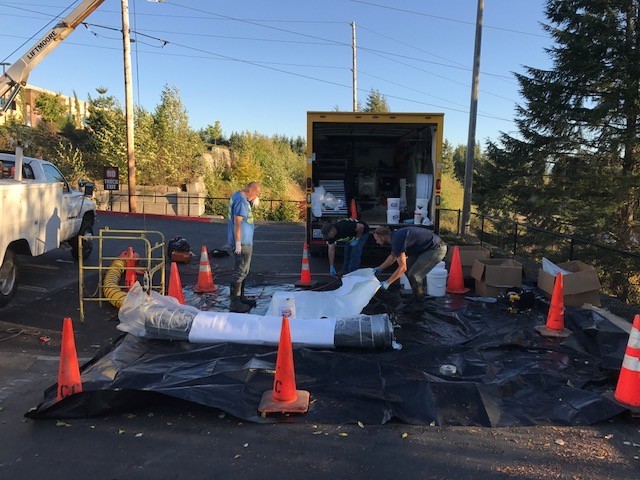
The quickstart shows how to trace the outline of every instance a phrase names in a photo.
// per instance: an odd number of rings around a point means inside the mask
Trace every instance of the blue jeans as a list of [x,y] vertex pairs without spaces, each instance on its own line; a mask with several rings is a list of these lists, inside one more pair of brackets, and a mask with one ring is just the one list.
[[362,235],[355,247],[352,247],[349,242],[345,245],[343,254],[344,258],[343,265],[343,274],[349,273],[356,270],[360,268],[360,263],[363,249],[369,237],[369,233],[367,232]]

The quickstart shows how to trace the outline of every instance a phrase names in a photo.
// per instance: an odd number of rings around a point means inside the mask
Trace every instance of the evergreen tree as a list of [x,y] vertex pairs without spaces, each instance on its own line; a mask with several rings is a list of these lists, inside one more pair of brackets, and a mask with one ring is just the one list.
[[365,112],[380,113],[386,113],[390,111],[386,98],[376,89],[372,89],[369,94],[366,101],[366,107],[361,111]]
[[[530,223],[553,228],[566,224],[565,231],[626,250],[637,247],[637,217],[640,206],[640,100],[640,0],[548,0],[544,11],[550,23],[544,27],[556,42],[548,51],[554,64],[549,71],[526,66],[526,74],[516,74],[525,103],[516,109],[517,137],[502,133],[500,143],[490,143],[488,147],[489,160],[482,168],[475,190],[484,211],[526,215]],[[624,298],[629,294],[628,276],[620,275],[611,288]]]

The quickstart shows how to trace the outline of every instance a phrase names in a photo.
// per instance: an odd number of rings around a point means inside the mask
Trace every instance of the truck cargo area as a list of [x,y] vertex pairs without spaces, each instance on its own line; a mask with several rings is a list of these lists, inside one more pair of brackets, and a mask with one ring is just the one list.
[[[316,121],[310,111],[308,124],[312,157],[311,177],[314,192],[321,186],[330,198],[335,197],[336,202],[322,205],[321,213],[317,208],[313,209],[310,218],[310,228],[311,244],[322,244],[320,230],[323,223],[350,216],[351,201],[355,200],[358,216],[372,227],[388,224],[398,227],[408,220],[412,223],[417,200],[426,217],[433,221],[436,213],[435,196],[436,180],[439,188],[439,173],[436,159],[441,128],[441,116],[430,122],[416,115],[387,114],[373,115],[356,114],[326,115],[331,119],[336,116],[338,121]],[[389,214],[389,199],[397,199],[399,213],[393,220]]]

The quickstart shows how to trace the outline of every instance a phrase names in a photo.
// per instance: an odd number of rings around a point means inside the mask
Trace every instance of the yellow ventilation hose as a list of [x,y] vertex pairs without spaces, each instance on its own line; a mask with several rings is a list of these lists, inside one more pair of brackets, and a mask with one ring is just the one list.
[[124,258],[114,260],[104,275],[103,290],[104,295],[114,307],[119,309],[122,305],[127,294],[119,284],[120,279],[126,268],[126,261]]

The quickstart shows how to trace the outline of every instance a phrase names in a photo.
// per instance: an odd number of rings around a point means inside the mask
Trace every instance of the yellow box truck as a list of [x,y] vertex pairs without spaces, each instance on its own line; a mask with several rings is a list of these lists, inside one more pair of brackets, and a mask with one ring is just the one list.
[[[411,223],[438,230],[440,198],[444,113],[371,113],[349,112],[307,112],[307,165],[306,202],[307,242],[312,253],[319,253],[327,247],[322,239],[321,228],[323,224],[356,215],[373,228],[388,224],[393,230]],[[375,245],[370,237],[371,246]]]

